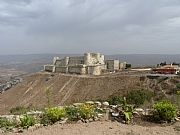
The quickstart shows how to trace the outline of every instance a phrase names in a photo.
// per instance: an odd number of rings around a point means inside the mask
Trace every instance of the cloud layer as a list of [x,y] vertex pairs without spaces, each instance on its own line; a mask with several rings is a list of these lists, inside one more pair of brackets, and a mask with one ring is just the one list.
[[180,47],[180,0],[0,0],[0,54],[13,54],[36,53],[81,53],[88,51],[100,52],[109,54],[134,53],[179,53]]

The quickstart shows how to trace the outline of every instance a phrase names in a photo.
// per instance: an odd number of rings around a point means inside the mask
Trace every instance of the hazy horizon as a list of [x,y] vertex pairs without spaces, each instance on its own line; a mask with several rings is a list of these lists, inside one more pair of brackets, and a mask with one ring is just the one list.
[[[27,53],[23,54],[0,54],[0,56],[16,56],[31,55],[83,55],[83,54],[88,52],[83,52],[81,53],[29,53],[25,54]],[[180,53],[171,53],[173,54],[169,53],[170,54],[161,53],[157,54],[159,53],[155,53],[153,54],[153,53],[151,54],[149,53],[150,54],[146,53],[148,54],[143,53],[145,54],[141,53],[136,53],[138,54],[134,53],[135,54],[131,53],[127,54],[129,53],[120,53],[122,54],[118,53],[120,54],[113,53],[115,54],[111,54],[105,53],[107,54],[100,52],[93,52],[87,51],[90,53],[100,53],[105,55],[109,55],[107,56],[111,55],[180,55]]]
[[[121,62],[125,62],[124,61],[132,64],[134,66],[132,67],[139,66],[154,66],[158,64],[158,63],[165,62],[170,63],[175,62],[180,63],[180,54],[115,54],[113,55],[105,55],[105,59],[119,59]],[[37,67],[39,67],[45,64],[51,64],[53,59],[53,57],[57,56],[58,57],[63,58],[66,56],[78,56],[83,54],[30,54],[28,55],[0,55],[0,66],[3,65],[14,65],[11,67],[13,67],[20,64],[27,65],[35,63],[39,63]]]
[[104,54],[162,54],[179,54],[180,46],[180,0],[147,0],[149,1],[141,0],[0,0],[0,55],[25,54],[68,54],[81,54],[81,52],[100,52]]

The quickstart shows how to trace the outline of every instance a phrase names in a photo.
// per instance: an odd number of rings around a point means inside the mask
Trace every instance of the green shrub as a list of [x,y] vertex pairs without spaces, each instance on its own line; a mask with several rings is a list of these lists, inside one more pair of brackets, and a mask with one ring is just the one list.
[[177,90],[176,93],[176,103],[179,110],[180,110],[180,90]]
[[6,118],[0,118],[0,128],[5,128],[5,130],[10,130],[15,127],[17,126],[17,122],[14,120],[11,121]]
[[41,119],[40,120],[40,124],[44,125],[42,126],[47,126],[53,124],[52,122],[47,115],[43,115]]
[[25,129],[27,129],[31,126],[35,125],[36,121],[34,117],[28,115],[24,115],[23,118],[20,119],[20,126],[24,128]]
[[18,106],[14,108],[12,108],[10,109],[10,113],[14,115],[18,115],[25,114],[29,111],[30,111],[30,108],[22,107],[23,106]]
[[177,89],[180,89],[180,83],[177,83],[176,86]]
[[123,104],[124,100],[122,96],[112,96],[110,97],[109,97],[108,101],[110,104],[111,105],[118,105]]
[[69,106],[65,108],[66,113],[69,120],[74,120],[72,121],[77,120],[78,120],[79,114],[78,108],[73,106]]
[[123,111],[124,119],[126,122],[127,123],[129,123],[133,117],[133,107],[129,106],[128,106],[127,110]]
[[80,105],[79,108],[79,114],[81,118],[86,119],[94,118],[97,114],[95,110],[96,110],[95,106],[90,104],[82,104],[84,105]]
[[153,116],[156,121],[160,121],[161,120],[170,122],[170,121],[174,120],[175,116],[176,118],[177,113],[177,109],[173,104],[168,101],[159,101],[161,102],[156,102],[158,103],[154,104],[153,109],[154,109],[153,114]]
[[124,96],[123,101],[122,107],[123,119],[127,122],[125,123],[129,123],[133,117],[133,115],[134,107],[131,105],[127,104],[126,98]]
[[45,112],[44,117],[48,117],[46,118],[48,119],[53,123],[54,123],[60,120],[64,117],[66,116],[66,112],[64,108],[54,107],[55,108],[50,108],[45,110]]
[[130,92],[129,92],[127,96],[127,103],[129,104],[133,104],[137,107],[139,107],[139,106],[144,104],[146,100],[147,101],[150,101],[153,96],[153,93],[149,91],[141,90],[135,90]]
[[180,95],[180,90],[177,90],[176,93],[178,95]]

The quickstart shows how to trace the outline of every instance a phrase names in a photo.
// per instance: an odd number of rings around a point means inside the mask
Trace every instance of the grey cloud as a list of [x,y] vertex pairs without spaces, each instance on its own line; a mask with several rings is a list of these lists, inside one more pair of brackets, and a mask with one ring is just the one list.
[[[178,53],[180,38],[179,40],[180,32],[180,0],[0,0],[0,40],[3,36],[3,43],[10,47],[13,43],[14,46],[21,46],[18,53],[25,52],[23,53],[34,52],[57,52],[58,49],[60,54],[61,52],[72,53],[78,53],[84,50],[101,51],[107,53],[157,53],[160,48],[160,53],[165,53],[173,49],[168,45],[170,44],[175,48],[174,51]],[[5,36],[1,33],[8,33],[8,35],[13,35],[17,29],[18,33],[13,37],[9,36]],[[8,54],[7,47],[4,52]],[[13,53],[13,48],[8,52]],[[4,51],[0,50],[0,54]],[[12,39],[10,43],[9,39]]]
[[54,14],[56,15],[48,16],[49,19],[47,21],[47,16],[44,16],[46,17],[41,19],[45,21],[45,23],[38,25],[37,25],[35,21],[35,30],[38,30],[38,26],[43,33],[47,30],[47,32],[53,31],[66,32],[72,32],[75,30],[95,30],[95,31],[104,29],[104,30],[108,29],[112,30],[112,28],[117,29],[117,28],[121,29],[129,25],[148,25],[157,24],[162,22],[165,20],[178,16],[179,6],[175,7],[173,7],[176,12],[168,15],[166,11],[162,10],[170,5],[164,5],[167,3],[163,3],[160,7],[155,0],[149,1],[134,1],[112,2],[112,3],[108,1],[104,2],[100,1],[101,2],[91,0],[91,1],[80,0],[80,1],[75,3],[75,6],[73,2],[73,8],[71,2],[70,7],[66,5],[64,9],[62,10],[57,10],[57,13]]
[[[41,0],[36,1],[34,0],[1,0],[0,3],[1,3],[0,10],[0,22],[1,24],[12,25],[21,25],[21,27],[23,23],[26,24],[27,22],[33,20],[31,19],[36,19],[42,16],[46,13],[46,7],[43,7],[44,6],[44,2]],[[42,5],[43,8],[41,8]]]
[[1,4],[3,1],[3,3],[10,4],[17,4],[15,5],[24,4],[29,4],[33,1],[31,0],[0,0]]

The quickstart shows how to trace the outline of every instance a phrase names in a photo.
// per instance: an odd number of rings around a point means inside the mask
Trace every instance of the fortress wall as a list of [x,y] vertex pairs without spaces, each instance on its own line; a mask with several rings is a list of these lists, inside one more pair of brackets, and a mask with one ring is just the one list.
[[53,69],[54,65],[44,65],[44,71],[53,72]]
[[102,66],[103,65],[97,65],[95,66],[88,66],[87,69],[87,73],[91,75],[100,75],[101,74]]
[[100,64],[104,64],[104,55],[102,55],[99,53],[85,53],[84,56],[85,65],[91,65]]
[[69,61],[68,65],[75,65],[80,64],[84,64],[84,56],[80,56],[82,57],[69,57]]
[[55,68],[54,72],[59,73],[68,73],[68,67],[64,66],[65,67],[55,67]]
[[60,61],[59,59],[55,61],[54,65],[57,66],[61,66],[63,60],[61,59]]
[[69,62],[69,57],[65,57],[64,59],[57,59],[55,63],[55,66],[58,67],[63,66],[67,66]]
[[99,53],[94,53],[96,54],[92,54],[92,58],[95,58],[97,60],[98,64],[105,64],[104,60],[105,62],[105,58],[104,55],[103,55]]
[[119,60],[114,60],[114,70],[119,70]]
[[86,74],[86,68],[83,66],[69,66],[68,71],[70,73],[82,74]]
[[[106,69],[105,60],[104,55],[103,55],[99,53],[85,53],[84,56],[74,57],[66,57],[62,59],[61,59],[58,57],[54,57],[53,62],[54,67],[49,67],[52,69],[46,69],[49,71],[55,72],[68,73],[85,74],[91,74],[98,75],[100,74],[102,69]],[[92,67],[87,68],[85,67],[90,66]],[[118,65],[119,67],[119,64]]]
[[105,56],[104,55],[100,55],[99,59],[98,59],[100,64],[105,64]]
[[56,61],[61,59],[58,57],[54,57],[53,60],[53,65],[55,65]]
[[107,68],[107,65],[105,64],[103,65],[101,65],[101,69],[104,70],[108,69]]
[[107,69],[110,70],[114,70],[114,61],[112,60],[106,60]]
[[126,62],[120,62],[119,65],[120,70],[121,69],[125,69],[126,67]]
[[119,70],[119,60],[106,60],[107,69],[112,70],[110,71]]

